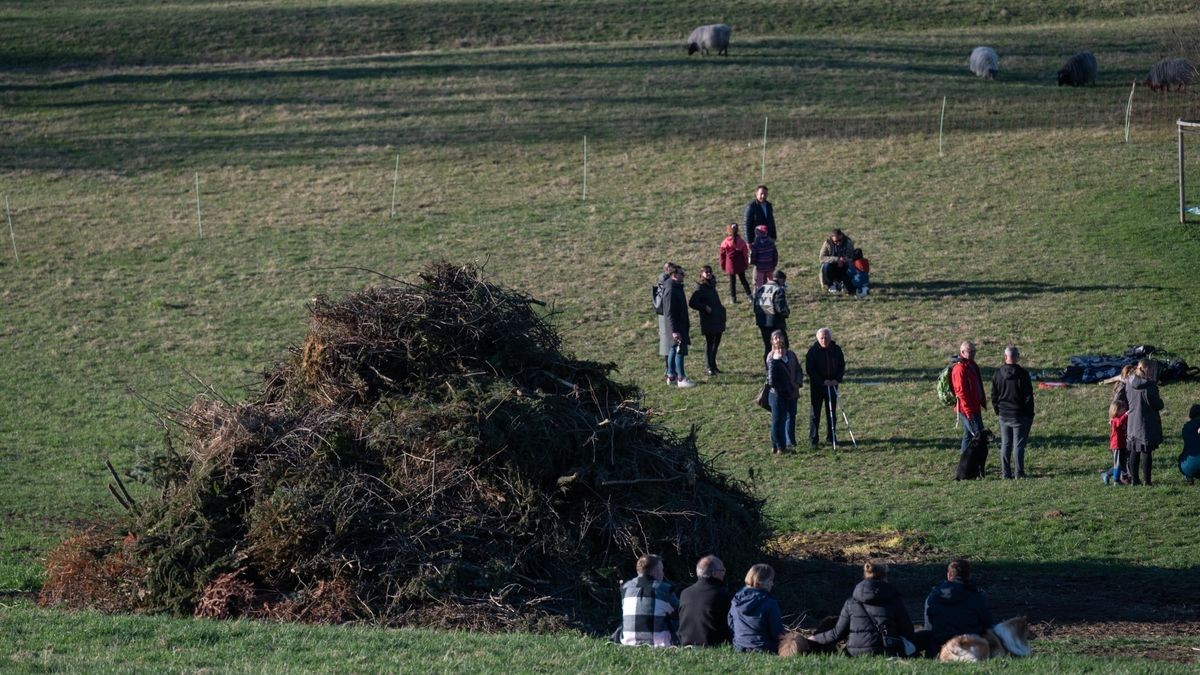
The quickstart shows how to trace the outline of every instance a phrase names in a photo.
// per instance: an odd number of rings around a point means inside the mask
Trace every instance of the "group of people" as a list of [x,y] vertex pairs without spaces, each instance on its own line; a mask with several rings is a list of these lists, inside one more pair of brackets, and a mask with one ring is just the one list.
[[[775,584],[775,570],[768,564],[755,564],[745,574],[743,587],[731,596],[725,583],[726,568],[717,556],[707,555],[696,564],[697,582],[676,595],[672,586],[665,578],[662,558],[649,554],[637,560],[637,576],[622,585],[622,626],[613,634],[613,640],[624,645],[707,647],[731,644],[735,651],[776,653],[787,632],[778,601],[770,594]],[[888,565],[873,560],[863,564],[863,577],[843,605],[835,626],[806,638],[816,645],[831,648],[844,641],[847,655],[935,656],[947,640],[962,634],[982,635],[996,624],[984,594],[973,583],[969,561],[959,559],[948,564],[946,579],[933,588],[924,601],[924,629],[916,630],[897,590],[888,581]]]
[[[1157,386],[1158,363],[1150,359],[1142,359],[1135,365],[1126,366],[1115,383],[1108,411],[1111,464],[1100,472],[1104,483],[1112,485],[1152,485],[1152,454],[1164,441],[1160,412],[1165,408]],[[998,418],[1001,443],[1001,475],[1007,479],[1025,477],[1025,455],[1035,411],[1032,377],[1019,363],[1020,353],[1016,346],[1010,345],[1004,349],[1004,362],[994,373],[991,385],[992,406]],[[951,369],[951,383],[956,399],[956,412],[963,429],[960,452],[965,453],[971,440],[983,431],[982,411],[988,406],[979,367],[974,360],[976,349],[972,342],[966,341],[960,345],[958,360]],[[1181,431],[1183,448],[1178,460],[1179,469],[1191,485],[1200,475],[1200,403],[1189,410],[1189,419]]]

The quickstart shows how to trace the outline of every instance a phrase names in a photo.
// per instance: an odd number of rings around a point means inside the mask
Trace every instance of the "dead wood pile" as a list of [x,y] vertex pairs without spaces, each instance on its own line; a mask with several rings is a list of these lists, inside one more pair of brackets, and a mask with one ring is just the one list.
[[[173,416],[179,431],[147,471],[162,496],[136,503],[114,491],[132,510],[128,526],[106,541],[94,532],[69,541],[50,563],[43,601],[116,610],[166,611],[216,617],[239,616],[318,622],[360,621],[489,629],[607,626],[617,619],[617,584],[642,552],[665,553],[672,578],[687,579],[698,556],[716,552],[735,571],[756,562],[766,536],[760,502],[698,455],[694,437],[678,437],[654,424],[636,389],[610,379],[615,366],[570,357],[536,299],[484,281],[478,269],[441,264],[428,269],[419,283],[372,287],[337,301],[320,296],[312,302],[309,335],[245,403],[231,404],[203,397]],[[73,593],[83,578],[98,590]]]

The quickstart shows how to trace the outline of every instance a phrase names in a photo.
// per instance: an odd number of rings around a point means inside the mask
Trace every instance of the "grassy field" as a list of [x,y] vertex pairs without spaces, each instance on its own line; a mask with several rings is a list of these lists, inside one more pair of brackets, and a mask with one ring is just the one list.
[[[932,380],[960,339],[976,339],[986,374],[1008,341],[1021,345],[1029,369],[1056,371],[1071,354],[1120,352],[1132,344],[1153,343],[1196,363],[1197,228],[1177,224],[1173,119],[1197,111],[1195,95],[1135,96],[1130,143],[1122,142],[1129,82],[1178,44],[1175,29],[1196,22],[1151,3],[1009,3],[1003,14],[993,3],[839,2],[733,4],[718,16],[737,30],[730,59],[684,57],[681,38],[701,18],[685,3],[383,2],[106,3],[0,3],[0,111],[0,191],[11,205],[12,241],[0,250],[0,590],[16,595],[0,611],[9,667],[21,669],[363,669],[766,670],[774,663],[721,652],[664,655],[616,650],[579,636],[456,636],[452,647],[439,634],[64,614],[33,609],[22,594],[40,586],[43,554],[74,528],[119,515],[105,488],[104,458],[126,467],[162,442],[156,407],[185,403],[208,385],[232,400],[304,333],[305,303],[317,293],[338,294],[377,280],[359,267],[404,277],[441,258],[484,261],[491,275],[552,303],[569,347],[583,357],[614,361],[673,429],[697,428],[702,450],[734,475],[752,478],[795,565],[783,581],[787,619],[807,626],[839,607],[864,556],[888,556],[913,611],[950,556],[974,557],[999,615],[1029,613],[1042,637],[1025,669],[1051,671],[1110,668],[1096,657],[1158,658],[1119,664],[1133,673],[1196,659],[1200,503],[1172,466],[1188,405],[1200,401],[1197,383],[1165,386],[1167,443],[1156,455],[1156,488],[1105,490],[1096,475],[1107,460],[1104,386],[1039,392],[1027,482],[949,482],[957,444],[953,416],[937,404]],[[721,226],[739,216],[763,168],[763,117],[771,118],[764,173],[779,215],[781,257],[792,280],[793,336],[830,325],[850,362],[843,400],[860,448],[771,457],[765,415],[751,408],[760,347],[747,304],[732,305],[720,364],[729,374],[686,392],[663,387],[647,290],[664,258],[695,268],[715,261]],[[873,294],[866,302],[830,297],[815,284],[817,247],[831,226],[844,227],[873,261]],[[1079,48],[1092,48],[1101,64],[1101,85],[1082,91],[1055,88],[1052,73]],[[1001,82],[978,82],[964,68],[971,46],[987,43],[1001,52]],[[941,96],[948,97],[944,154],[937,152]],[[583,136],[588,135],[587,198],[583,199]],[[397,213],[390,206],[398,156]],[[883,660],[855,668],[897,669]]]

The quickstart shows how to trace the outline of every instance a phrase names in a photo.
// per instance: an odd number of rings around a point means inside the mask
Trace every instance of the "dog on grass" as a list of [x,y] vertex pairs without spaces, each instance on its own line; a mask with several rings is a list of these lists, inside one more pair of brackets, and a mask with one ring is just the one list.
[[986,470],[985,466],[988,454],[988,447],[994,437],[990,430],[985,429],[973,436],[968,443],[967,449],[961,456],[955,472],[955,480],[970,480],[984,477]]
[[942,646],[938,659],[943,662],[961,661],[976,662],[1005,656],[1026,657],[1032,652],[1029,643],[1030,638],[1027,617],[1021,616],[1012,618],[993,627],[982,636],[970,634],[960,635],[950,639]]

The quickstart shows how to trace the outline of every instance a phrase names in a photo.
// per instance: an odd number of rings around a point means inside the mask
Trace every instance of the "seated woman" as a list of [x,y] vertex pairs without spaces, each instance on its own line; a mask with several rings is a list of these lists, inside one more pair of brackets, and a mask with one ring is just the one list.
[[1189,411],[1189,421],[1184,424],[1181,433],[1183,441],[1183,449],[1179,457],[1179,467],[1182,474],[1187,478],[1188,484],[1194,484],[1196,478],[1200,477],[1200,404],[1193,404]]
[[728,623],[732,636],[732,642],[735,650],[741,652],[751,651],[776,653],[780,639],[786,631],[782,621],[779,605],[769,593],[773,586],[775,572],[768,564],[754,564],[745,576],[745,586],[733,597],[728,617]]
[[846,638],[846,651],[850,656],[881,654],[898,656],[905,655],[901,636],[911,643],[914,638],[913,625],[897,591],[887,581],[888,570],[886,564],[868,561],[863,567],[864,579],[855,588],[851,598],[844,603],[836,627],[813,636],[809,639],[821,645],[831,645]]

